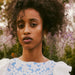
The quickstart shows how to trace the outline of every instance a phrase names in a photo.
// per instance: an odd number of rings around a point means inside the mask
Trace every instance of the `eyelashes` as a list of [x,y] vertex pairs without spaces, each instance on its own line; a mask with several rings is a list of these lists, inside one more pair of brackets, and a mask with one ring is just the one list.
[[[18,23],[18,28],[21,29],[22,29],[26,26],[25,25],[24,23],[20,23],[19,25]],[[29,26],[32,27],[32,28],[37,26],[37,23],[30,23]]]
[[37,23],[31,23],[30,26],[33,27],[37,26]]
[[20,29],[22,29],[26,26],[23,24],[22,24],[18,25],[19,30]]

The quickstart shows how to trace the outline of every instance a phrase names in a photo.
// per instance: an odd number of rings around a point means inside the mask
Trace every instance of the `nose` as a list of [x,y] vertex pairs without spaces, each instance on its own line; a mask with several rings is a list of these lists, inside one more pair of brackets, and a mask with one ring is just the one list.
[[24,28],[24,35],[26,35],[30,34],[30,28],[28,24],[26,24]]

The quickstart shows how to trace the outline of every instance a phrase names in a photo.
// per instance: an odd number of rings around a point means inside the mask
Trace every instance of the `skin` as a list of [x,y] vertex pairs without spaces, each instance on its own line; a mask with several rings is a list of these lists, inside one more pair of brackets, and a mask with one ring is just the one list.
[[[21,57],[18,58],[23,61],[28,61],[41,62],[45,62],[49,60],[48,58],[47,60],[47,58],[43,56],[42,51],[42,45],[43,31],[43,22],[41,17],[40,16],[39,12],[34,9],[30,8],[26,9],[23,11],[24,10],[20,11],[20,12],[18,16],[19,16],[17,19],[17,33],[19,41],[23,48],[23,52]],[[27,43],[25,42],[24,42],[23,38],[25,37],[30,37],[33,39],[31,41]]]

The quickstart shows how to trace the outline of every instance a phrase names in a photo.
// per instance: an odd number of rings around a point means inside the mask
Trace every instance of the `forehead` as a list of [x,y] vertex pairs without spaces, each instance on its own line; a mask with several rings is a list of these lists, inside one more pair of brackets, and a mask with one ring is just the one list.
[[30,8],[22,10],[21,10],[18,15],[17,20],[23,19],[24,17],[24,19],[27,18],[27,19],[32,18],[30,19],[35,18],[39,20],[43,20],[42,19],[39,12],[34,9]]

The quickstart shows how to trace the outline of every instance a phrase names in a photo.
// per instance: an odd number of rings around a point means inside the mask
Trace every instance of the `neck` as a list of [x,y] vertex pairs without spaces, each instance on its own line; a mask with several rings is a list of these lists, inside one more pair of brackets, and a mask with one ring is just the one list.
[[45,58],[42,53],[42,44],[39,45],[39,46],[31,50],[26,50],[28,49],[23,48],[23,52],[21,57],[19,58],[24,61],[29,61],[42,62],[44,59]]

